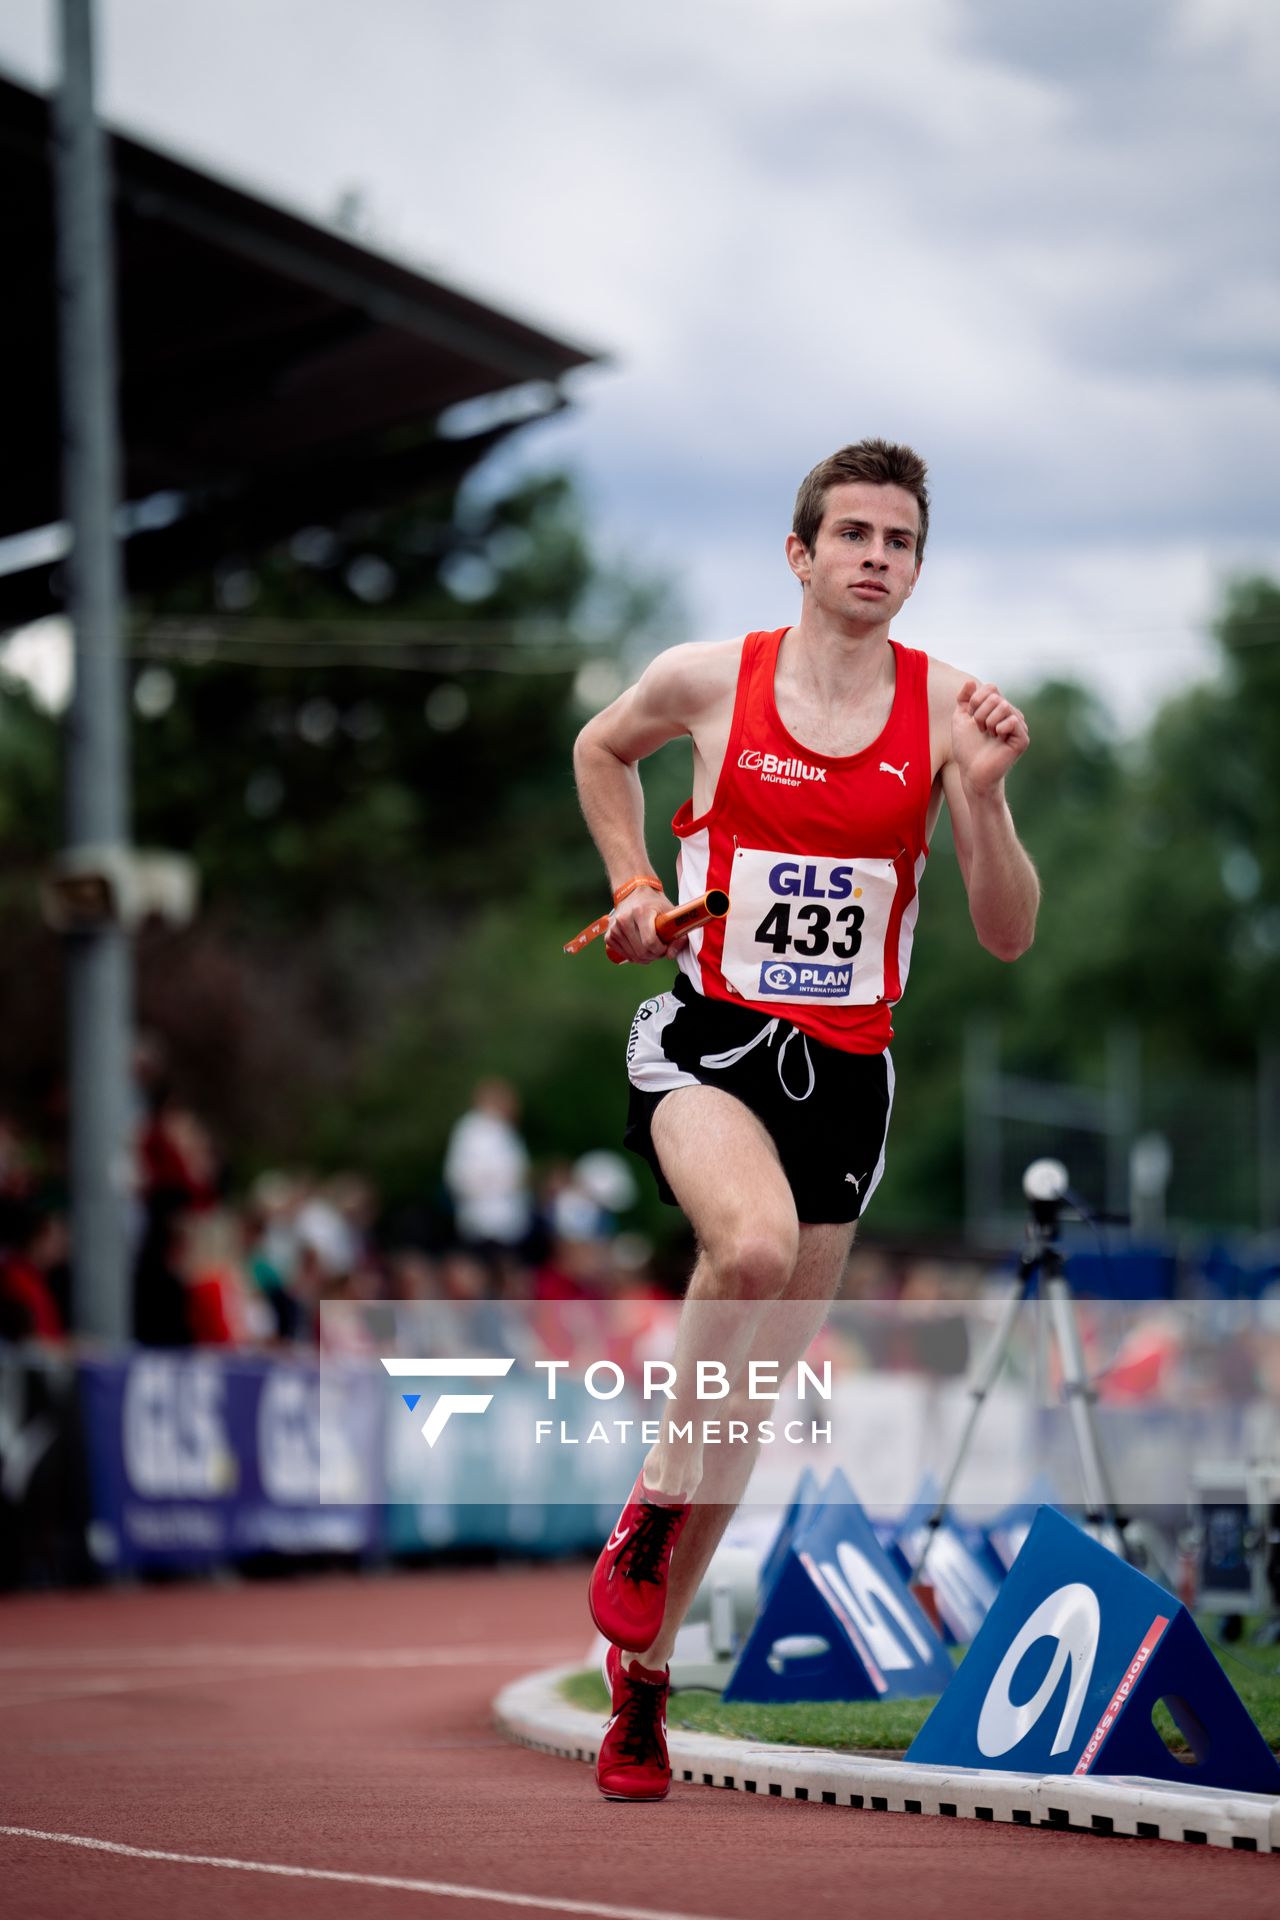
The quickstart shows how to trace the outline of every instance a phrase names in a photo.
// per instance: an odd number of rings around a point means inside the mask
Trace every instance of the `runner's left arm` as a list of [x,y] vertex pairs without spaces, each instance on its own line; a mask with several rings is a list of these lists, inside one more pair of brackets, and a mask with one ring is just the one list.
[[1025,716],[992,685],[965,677],[957,687],[950,715],[950,752],[942,767],[943,789],[951,816],[955,845],[968,896],[972,920],[981,946],[1003,961],[1014,961],[1032,945],[1040,897],[1039,883],[1034,866],[1018,838],[1005,793],[1005,777],[1030,744]]

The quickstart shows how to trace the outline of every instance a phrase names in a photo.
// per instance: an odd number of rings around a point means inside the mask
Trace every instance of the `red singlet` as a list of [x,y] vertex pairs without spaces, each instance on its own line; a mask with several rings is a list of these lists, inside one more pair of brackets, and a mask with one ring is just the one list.
[[905,986],[918,906],[917,889],[927,855],[926,820],[932,786],[926,655],[891,641],[896,661],[895,697],[885,729],[873,743],[855,755],[835,758],[804,748],[786,731],[775,704],[774,679],[784,629],[749,633],[744,640],[730,735],[711,808],[696,820],[687,800],[671,822],[680,845],[678,873],[681,902],[722,887],[732,899],[728,919],[694,933],[677,959],[696,989],[710,998],[741,1001],[784,1019],[826,1044],[853,1053],[879,1053],[893,1038],[890,1010]]

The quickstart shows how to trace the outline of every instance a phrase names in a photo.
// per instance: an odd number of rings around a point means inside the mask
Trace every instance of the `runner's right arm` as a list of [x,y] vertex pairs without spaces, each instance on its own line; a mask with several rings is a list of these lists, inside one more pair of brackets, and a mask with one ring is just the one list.
[[[644,838],[644,803],[637,763],[674,738],[689,734],[723,700],[728,659],[724,646],[693,643],[668,650],[650,662],[638,682],[583,727],[574,746],[574,768],[581,805],[589,830],[606,866],[611,892],[635,876],[653,873]],[[665,894],[646,886],[635,891],[616,908],[605,946],[612,957],[642,963],[661,958],[685,942],[664,943],[653,930],[657,914],[673,904]]]

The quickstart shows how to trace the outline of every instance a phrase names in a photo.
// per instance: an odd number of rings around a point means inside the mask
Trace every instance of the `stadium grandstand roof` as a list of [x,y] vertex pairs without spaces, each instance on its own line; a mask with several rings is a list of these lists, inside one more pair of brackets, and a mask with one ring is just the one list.
[[[601,357],[543,331],[131,138],[110,134],[127,580],[132,591],[169,585],[207,567],[229,551],[250,556],[296,529],[456,481],[514,426],[563,407],[562,377]],[[3,370],[4,460],[0,464],[0,540],[9,540],[8,572],[0,572],[0,628],[37,618],[60,606],[55,539],[16,543],[17,567],[12,536],[57,526],[62,513],[51,112],[47,97],[0,76],[0,366]],[[480,418],[443,432],[438,423],[446,410],[490,399]]]

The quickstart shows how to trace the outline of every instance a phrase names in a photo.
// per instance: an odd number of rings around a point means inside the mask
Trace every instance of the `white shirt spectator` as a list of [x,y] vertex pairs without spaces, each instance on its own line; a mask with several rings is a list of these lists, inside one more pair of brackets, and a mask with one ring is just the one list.
[[478,1091],[478,1104],[461,1117],[450,1133],[444,1164],[444,1179],[452,1197],[459,1237],[468,1243],[491,1242],[510,1247],[520,1244],[531,1226],[528,1153],[511,1119]]

